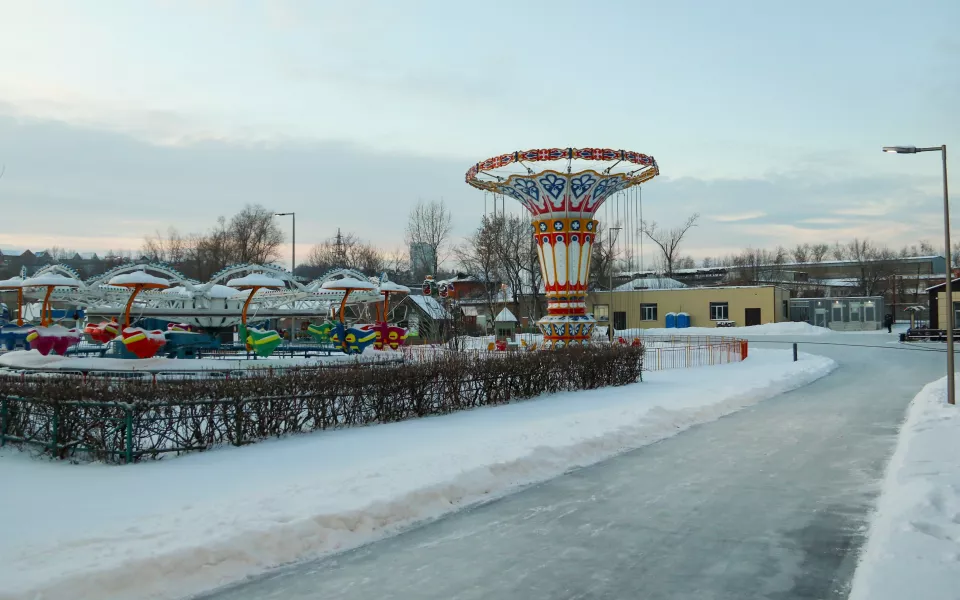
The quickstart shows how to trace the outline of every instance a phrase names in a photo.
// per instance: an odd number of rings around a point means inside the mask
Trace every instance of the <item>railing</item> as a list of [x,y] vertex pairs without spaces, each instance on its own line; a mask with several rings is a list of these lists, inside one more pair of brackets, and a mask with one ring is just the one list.
[[715,336],[637,336],[623,341],[632,344],[634,339],[639,339],[645,349],[644,370],[651,371],[708,366],[739,362],[748,357],[748,341],[738,338]]

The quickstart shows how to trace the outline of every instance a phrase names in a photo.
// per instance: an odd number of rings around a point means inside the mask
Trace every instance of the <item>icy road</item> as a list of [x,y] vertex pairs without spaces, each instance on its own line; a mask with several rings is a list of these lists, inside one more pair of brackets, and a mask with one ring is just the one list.
[[[844,334],[801,338],[801,350],[832,357],[841,365],[834,373],[814,383],[657,443],[346,553],[284,569],[203,598],[242,600],[368,599],[467,600],[485,598],[536,600],[587,598],[632,599],[845,599],[885,461],[892,451],[905,407],[924,384],[944,375],[943,353],[903,350],[886,335]],[[802,344],[806,341],[876,345],[882,348]],[[771,338],[757,338],[757,347],[776,347]]]

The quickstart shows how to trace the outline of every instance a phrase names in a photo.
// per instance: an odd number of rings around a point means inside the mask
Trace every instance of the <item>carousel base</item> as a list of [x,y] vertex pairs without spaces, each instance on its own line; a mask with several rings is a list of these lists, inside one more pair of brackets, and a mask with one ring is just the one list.
[[585,315],[548,315],[536,323],[544,337],[542,347],[544,349],[557,349],[570,346],[585,346],[590,344],[597,321],[591,314]]

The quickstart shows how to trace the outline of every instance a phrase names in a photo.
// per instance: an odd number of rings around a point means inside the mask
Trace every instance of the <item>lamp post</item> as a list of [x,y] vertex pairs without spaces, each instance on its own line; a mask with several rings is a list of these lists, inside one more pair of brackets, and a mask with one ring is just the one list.
[[947,148],[945,144],[938,147],[895,146],[884,147],[883,152],[902,154],[914,154],[924,152],[940,152],[942,156],[944,226],[945,256],[946,267],[945,288],[946,298],[948,303],[947,318],[947,399],[949,404],[955,405],[954,356],[954,341],[955,315],[952,291],[952,269],[949,212],[948,180],[947,171]]
[[610,295],[610,301],[608,311],[608,330],[611,344],[614,339],[614,313],[613,309],[614,295],[613,277],[614,269],[614,251],[616,239],[619,235],[615,235],[611,232],[619,232],[623,228],[618,226],[607,228],[610,232],[610,248],[609,252],[610,264],[610,275],[609,279]]
[[[291,270],[294,282],[296,282],[296,276],[295,272],[296,264],[295,259],[296,233],[295,212],[287,212],[283,213],[275,213],[275,216],[292,216],[292,245]],[[291,317],[291,331],[290,342],[291,344],[295,342],[296,334],[296,321],[295,317]]]

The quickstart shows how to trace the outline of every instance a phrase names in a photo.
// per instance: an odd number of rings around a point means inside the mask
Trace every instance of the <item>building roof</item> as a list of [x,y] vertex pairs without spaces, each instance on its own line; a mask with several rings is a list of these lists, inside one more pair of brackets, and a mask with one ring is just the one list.
[[518,322],[518,320],[512,312],[508,308],[504,307],[495,317],[495,322]]
[[408,298],[417,305],[419,309],[423,312],[430,318],[436,320],[443,320],[452,319],[452,315],[433,297],[420,295],[409,295]]
[[689,287],[687,285],[675,279],[664,277],[640,277],[614,288],[614,291],[653,290],[674,289]]
[[[933,291],[938,291],[946,288],[946,282],[944,282],[927,288],[924,290],[928,292]],[[953,286],[957,286],[960,282],[960,278],[956,278],[952,280]],[[960,291],[957,287],[953,287],[954,294],[955,292]]]

